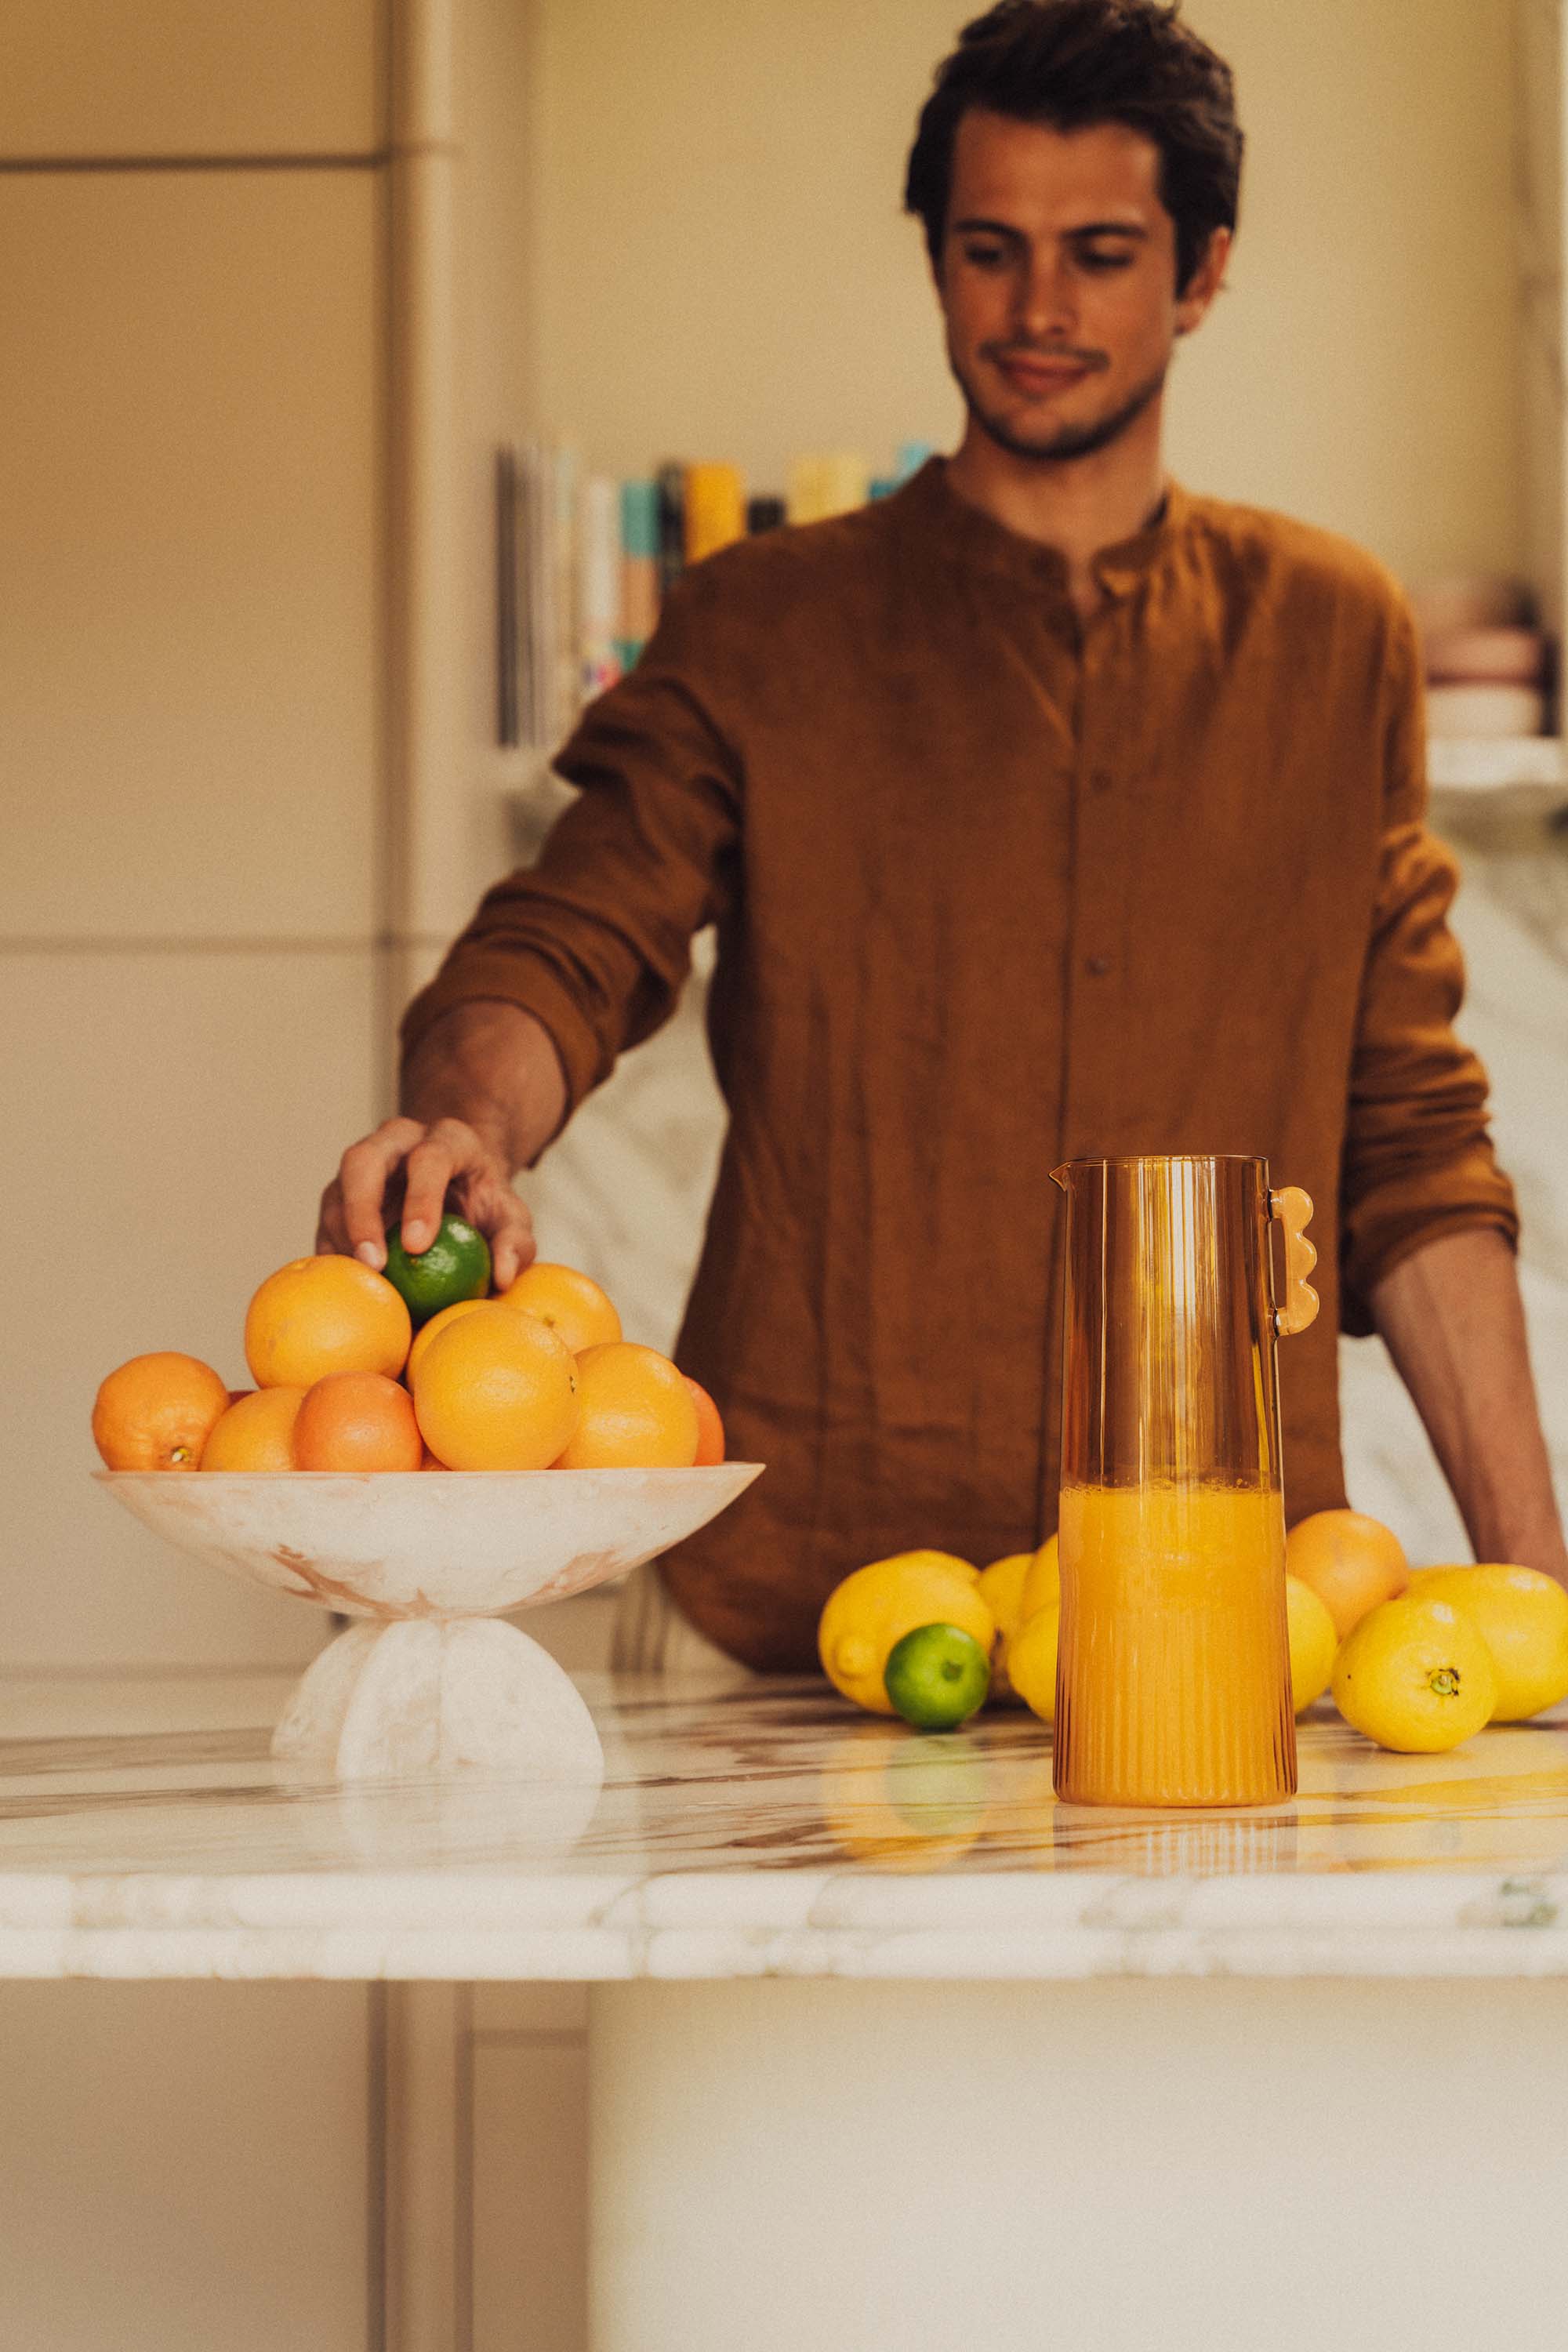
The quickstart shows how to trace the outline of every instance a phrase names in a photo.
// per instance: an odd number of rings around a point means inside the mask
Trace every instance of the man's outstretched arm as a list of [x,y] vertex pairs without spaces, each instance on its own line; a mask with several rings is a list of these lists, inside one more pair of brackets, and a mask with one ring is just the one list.
[[1477,1559],[1537,1567],[1568,1584],[1568,1558],[1529,1358],[1521,1297],[1512,1251],[1500,1233],[1477,1229],[1442,1234],[1399,1262],[1370,1292],[1371,1315],[1420,1414],[1464,1519]]

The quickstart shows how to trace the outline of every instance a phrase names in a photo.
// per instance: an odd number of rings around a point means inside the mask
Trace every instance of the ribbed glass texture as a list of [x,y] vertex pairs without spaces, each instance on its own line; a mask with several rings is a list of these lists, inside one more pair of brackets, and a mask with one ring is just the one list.
[[1191,1806],[1270,1803],[1295,1792],[1296,1761],[1289,1669],[1268,1169],[1259,1158],[1154,1158],[1073,1163],[1057,1173],[1068,1200],[1060,1537],[1062,1589],[1055,1752],[1056,1790],[1064,1801],[1109,1804]]

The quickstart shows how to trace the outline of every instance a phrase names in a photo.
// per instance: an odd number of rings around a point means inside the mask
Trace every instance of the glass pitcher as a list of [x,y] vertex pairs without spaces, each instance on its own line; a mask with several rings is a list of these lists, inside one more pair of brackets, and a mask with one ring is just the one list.
[[[1308,1279],[1317,1255],[1304,1230],[1313,1204],[1300,1188],[1270,1189],[1267,1160],[1249,1157],[1153,1157],[1076,1161],[1052,1171],[1067,1196],[1060,1537],[1061,1604],[1054,1765],[1057,1793],[1067,1801],[1138,1805],[1223,1805],[1272,1802],[1294,1793],[1297,1767],[1289,1664],[1276,1337],[1306,1329],[1319,1308]],[[1285,1229],[1286,1298],[1277,1305],[1270,1230],[1277,1220]]]

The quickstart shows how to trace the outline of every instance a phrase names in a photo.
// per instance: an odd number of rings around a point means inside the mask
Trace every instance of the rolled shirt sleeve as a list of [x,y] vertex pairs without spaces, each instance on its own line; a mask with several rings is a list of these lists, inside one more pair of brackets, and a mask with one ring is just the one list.
[[1394,624],[1387,668],[1385,825],[1352,1060],[1340,1204],[1342,1327],[1358,1337],[1375,1328],[1369,1301],[1378,1283],[1406,1257],[1447,1233],[1478,1227],[1497,1230],[1517,1247],[1519,1224],[1513,1188],[1497,1163],[1488,1128],[1488,1078],[1482,1065],[1453,1031],[1464,992],[1463,956],[1446,919],[1459,877],[1452,854],[1426,829],[1426,733],[1419,652],[1409,614],[1401,607]]
[[409,1003],[400,1032],[405,1058],[441,1013],[463,1003],[489,999],[514,1003],[538,1019],[555,1043],[566,1078],[569,1113],[610,1072],[620,1051],[651,1034],[672,1012],[689,971],[693,934],[725,913],[736,889],[742,763],[712,718],[701,683],[703,608],[711,591],[699,568],[674,583],[654,636],[636,669],[591,705],[554,765],[581,795],[555,822],[535,866],[516,871],[489,890],[433,981]]

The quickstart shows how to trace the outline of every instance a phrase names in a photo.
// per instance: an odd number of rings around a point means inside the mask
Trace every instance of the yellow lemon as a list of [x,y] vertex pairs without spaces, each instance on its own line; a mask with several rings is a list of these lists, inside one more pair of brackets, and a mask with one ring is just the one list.
[[1051,1601],[1029,1616],[1015,1637],[1008,1653],[1008,1669],[1015,1690],[1035,1715],[1047,1723],[1054,1722],[1059,1622],[1059,1601]]
[[1035,1554],[1024,1584],[1018,1620],[1020,1626],[1040,1610],[1060,1600],[1059,1539],[1054,1533]]
[[1338,1639],[1328,1606],[1310,1587],[1293,1576],[1286,1575],[1290,1678],[1293,1707],[1297,1716],[1327,1690],[1332,1678]]
[[1473,1622],[1447,1601],[1411,1595],[1385,1601],[1368,1612],[1341,1646],[1331,1679],[1334,1700],[1345,1720],[1382,1747],[1403,1753],[1436,1753],[1457,1747],[1488,1723],[1497,1696],[1497,1680],[1489,1650]]
[[1491,1721],[1519,1722],[1568,1696],[1568,1591],[1552,1577],[1530,1568],[1489,1563],[1430,1570],[1421,1576],[1421,1594],[1452,1602],[1476,1625],[1491,1654],[1498,1685]]
[[990,1697],[994,1701],[1006,1701],[1014,1696],[1006,1667],[1006,1650],[1018,1626],[1024,1581],[1036,1556],[1032,1551],[1007,1555],[990,1563],[979,1572],[976,1588],[991,1610],[998,1630],[992,1655]]
[[902,1636],[917,1627],[938,1622],[952,1624],[973,1636],[989,1655],[997,1631],[993,1612],[979,1592],[976,1569],[955,1556],[932,1550],[914,1550],[866,1565],[845,1579],[828,1597],[818,1624],[818,1648],[824,1669],[839,1692],[873,1714],[894,1714],[883,1680],[889,1653]]

